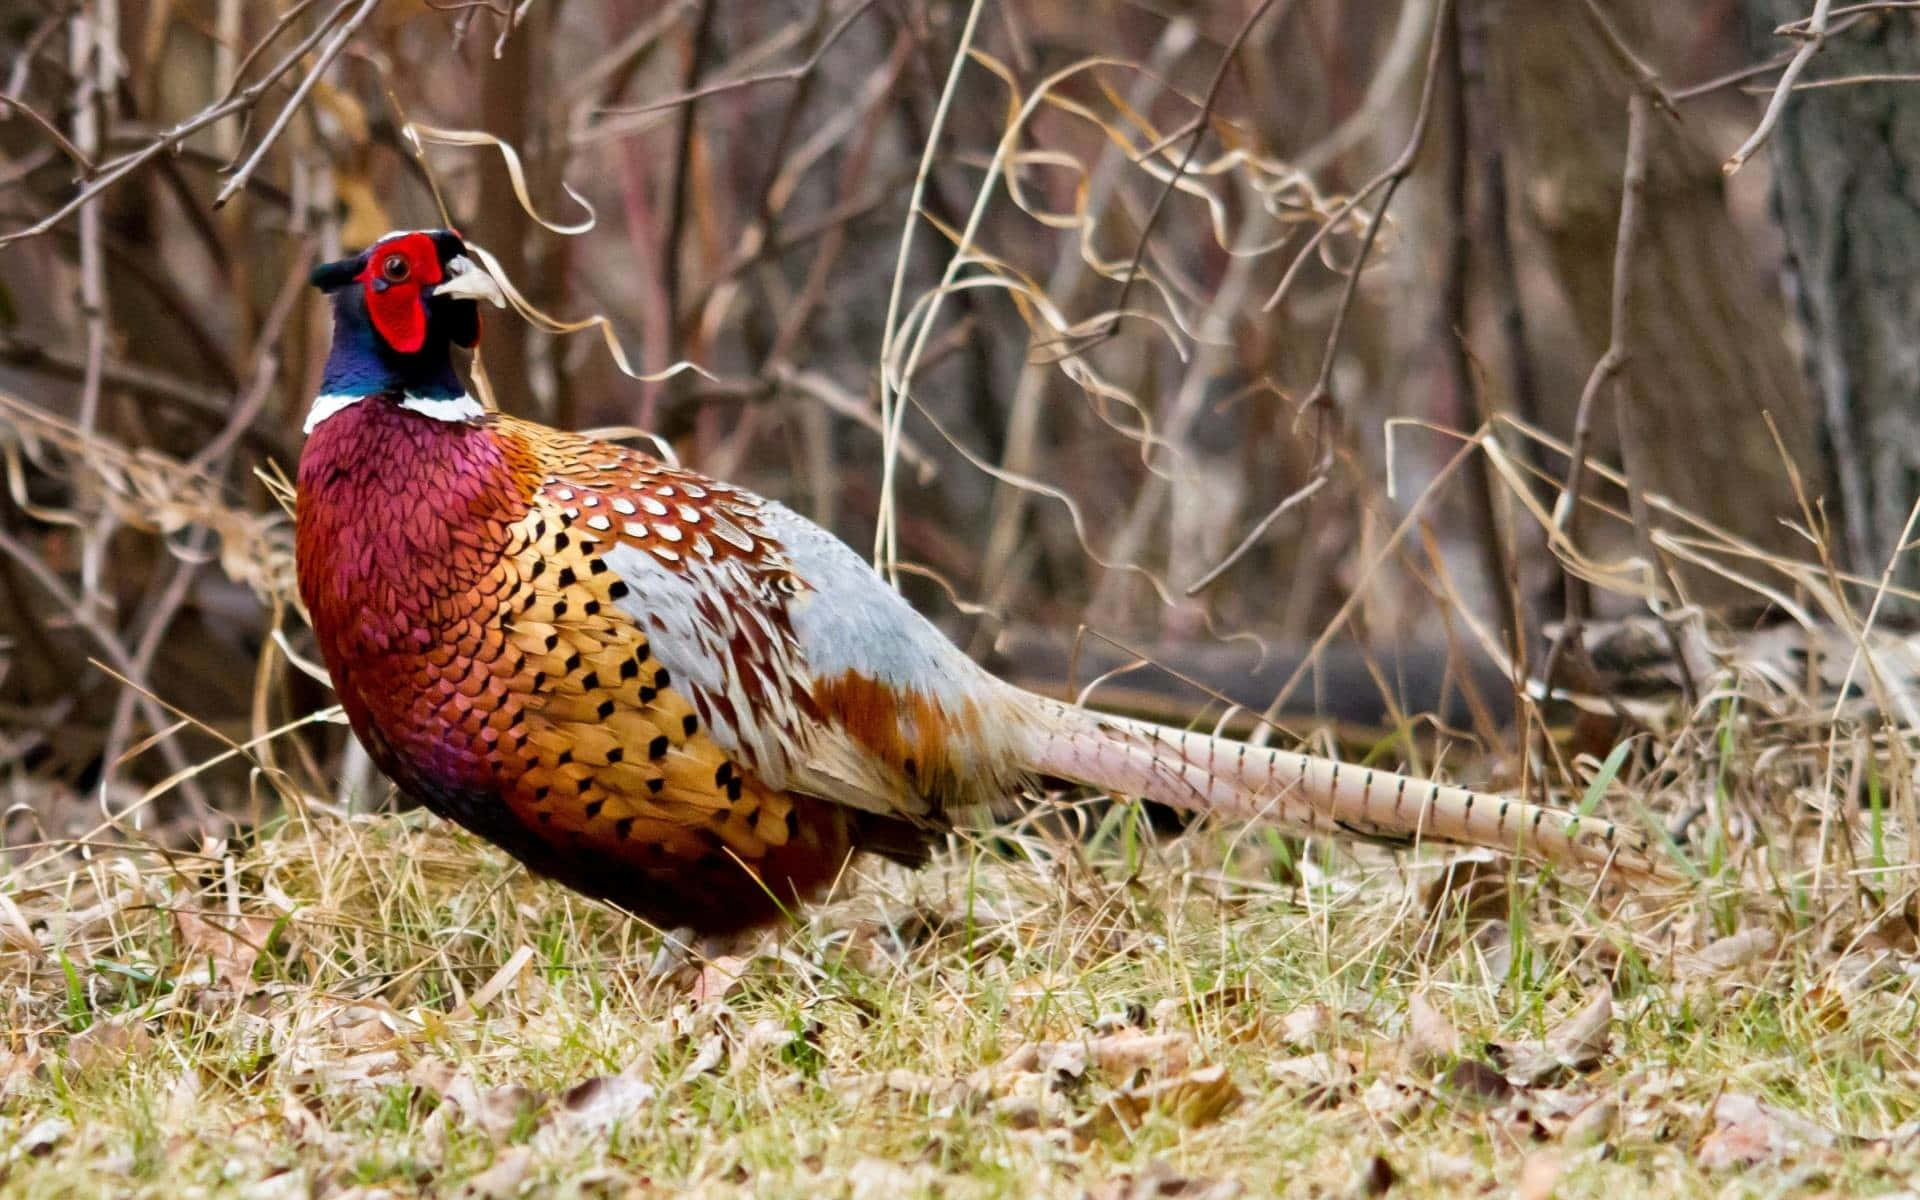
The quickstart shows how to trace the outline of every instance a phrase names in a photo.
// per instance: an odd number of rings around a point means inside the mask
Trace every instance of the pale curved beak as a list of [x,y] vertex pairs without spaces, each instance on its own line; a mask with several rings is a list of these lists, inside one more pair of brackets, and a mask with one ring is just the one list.
[[498,282],[485,269],[463,254],[452,258],[447,264],[448,278],[431,289],[434,296],[488,301],[497,308],[506,308],[506,300]]

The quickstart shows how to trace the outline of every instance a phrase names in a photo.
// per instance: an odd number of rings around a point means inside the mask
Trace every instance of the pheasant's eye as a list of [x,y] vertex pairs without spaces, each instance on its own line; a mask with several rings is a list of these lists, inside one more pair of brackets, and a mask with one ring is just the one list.
[[405,282],[410,272],[410,264],[405,256],[397,253],[386,256],[381,263],[381,273],[384,279],[391,283]]

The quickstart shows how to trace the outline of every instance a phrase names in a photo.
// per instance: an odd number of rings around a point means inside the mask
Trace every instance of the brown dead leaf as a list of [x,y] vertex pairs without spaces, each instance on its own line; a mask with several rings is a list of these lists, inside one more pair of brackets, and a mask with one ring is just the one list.
[[1292,1010],[1280,1018],[1279,1026],[1282,1043],[1292,1047],[1309,1047],[1318,1043],[1329,1035],[1333,1027],[1333,1014],[1329,1006],[1320,1002],[1313,1002]]
[[1357,1093],[1355,1068],[1343,1058],[1322,1052],[1276,1061],[1268,1064],[1266,1071],[1269,1080],[1294,1095],[1305,1107],[1323,1109],[1336,1107]]
[[1770,928],[1759,927],[1740,931],[1711,943],[1699,951],[1681,959],[1678,972],[1681,977],[1691,979],[1713,979],[1741,969],[1772,953],[1779,946],[1778,934]]
[[9,1053],[0,1058],[0,1102],[5,1102],[17,1091],[23,1090],[34,1078],[42,1062],[42,1053],[36,1045],[29,1048]]
[[1084,1200],[1232,1200],[1244,1194],[1245,1189],[1238,1181],[1201,1179],[1184,1176],[1157,1158],[1136,1173],[1120,1176],[1086,1192]]
[[1428,1098],[1427,1093],[1409,1086],[1405,1083],[1382,1077],[1376,1079],[1361,1092],[1361,1102],[1370,1119],[1386,1130],[1397,1129],[1413,1119],[1424,1106]]
[[439,1118],[444,1111],[484,1133],[497,1144],[502,1142],[532,1116],[541,1104],[540,1094],[520,1084],[513,1083],[482,1089],[465,1073],[439,1060],[421,1060],[408,1072],[407,1078],[418,1086],[438,1096],[442,1107],[434,1115]]
[[1408,1025],[1404,1048],[1409,1066],[1418,1071],[1430,1071],[1458,1057],[1460,1050],[1460,1036],[1450,1022],[1428,999],[1425,990],[1413,992],[1409,1002]]
[[1560,1136],[1561,1144],[1570,1149],[1579,1149],[1603,1143],[1612,1136],[1619,1114],[1619,1103],[1611,1097],[1602,1097],[1594,1100],[1574,1114],[1563,1129]]
[[1476,1059],[1462,1059],[1446,1072],[1442,1080],[1442,1087],[1457,1098],[1476,1100],[1488,1104],[1498,1104],[1511,1099],[1515,1090],[1500,1071]]
[[1563,1073],[1587,1071],[1600,1064],[1609,1051],[1613,1011],[1610,993],[1603,988],[1583,1008],[1550,1031],[1544,1039],[1488,1044],[1488,1052],[1493,1063],[1503,1071],[1512,1083],[1529,1087],[1538,1086]]
[[1454,859],[1423,889],[1422,902],[1430,920],[1443,912],[1449,918],[1458,910],[1470,921],[1507,917],[1509,905],[1508,884],[1513,862],[1508,856],[1484,852],[1472,852]]
[[469,1200],[509,1200],[521,1193],[532,1164],[532,1150],[525,1146],[514,1146],[502,1150],[496,1157],[492,1165],[470,1178],[458,1195]]
[[1184,1032],[1150,1033],[1135,1029],[1123,1029],[1108,1035],[1054,1042],[1028,1042],[1017,1048],[995,1068],[997,1074],[1043,1073],[1062,1078],[1080,1079],[1091,1068],[1110,1083],[1119,1084],[1129,1082],[1139,1075],[1171,1076],[1186,1072],[1198,1054],[1193,1036]]
[[1243,1095],[1224,1066],[1217,1065],[1193,1071],[1184,1075],[1118,1091],[1085,1122],[1090,1127],[1103,1128],[1112,1123],[1127,1129],[1135,1128],[1151,1113],[1159,1111],[1189,1129],[1212,1123],[1238,1104]]
[[1831,1147],[1837,1139],[1831,1132],[1744,1093],[1728,1092],[1721,1094],[1711,1110],[1715,1125],[1696,1148],[1696,1160],[1709,1171],[1749,1166],[1795,1156],[1814,1149]]
[[174,910],[173,915],[180,952],[180,980],[187,984],[214,982],[224,986],[236,996],[251,995],[257,988],[253,970],[279,918],[268,915],[203,914],[185,910]]
[[735,990],[751,969],[755,958],[727,955],[718,955],[704,962],[688,994],[689,999],[697,1008],[719,1003]]
[[1384,1155],[1372,1154],[1361,1168],[1350,1191],[1356,1197],[1379,1197],[1387,1194],[1398,1180],[1398,1173]]
[[630,1069],[619,1074],[593,1077],[573,1087],[563,1094],[553,1115],[554,1125],[566,1131],[604,1136],[616,1126],[627,1121],[654,1100],[658,1094],[657,1088]]
[[73,1036],[68,1042],[67,1055],[69,1070],[78,1073],[111,1070],[133,1057],[145,1054],[151,1050],[153,1041],[144,1021],[125,1016],[99,1020]]
[[1542,1151],[1529,1154],[1523,1163],[1513,1193],[1515,1200],[1551,1200],[1565,1167],[1564,1161],[1557,1154]]

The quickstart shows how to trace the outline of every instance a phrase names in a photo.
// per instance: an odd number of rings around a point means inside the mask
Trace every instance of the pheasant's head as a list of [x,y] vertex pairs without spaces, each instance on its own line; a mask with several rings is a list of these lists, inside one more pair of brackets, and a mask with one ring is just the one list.
[[309,432],[330,414],[369,396],[382,395],[425,412],[457,420],[479,415],[479,405],[468,398],[452,366],[452,347],[473,348],[480,334],[479,300],[505,304],[498,282],[469,256],[467,243],[452,230],[390,232],[359,255],[315,267],[309,278],[315,286],[333,297],[335,332],[321,391],[306,424]]

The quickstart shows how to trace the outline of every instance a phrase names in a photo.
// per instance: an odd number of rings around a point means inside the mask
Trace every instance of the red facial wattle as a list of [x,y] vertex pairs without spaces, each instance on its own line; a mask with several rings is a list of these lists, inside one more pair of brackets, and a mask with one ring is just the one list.
[[423,302],[423,290],[443,281],[444,275],[433,240],[425,233],[414,233],[379,244],[369,255],[367,265],[358,277],[364,290],[369,315],[379,336],[394,350],[409,354],[418,352],[425,343],[428,316]]

